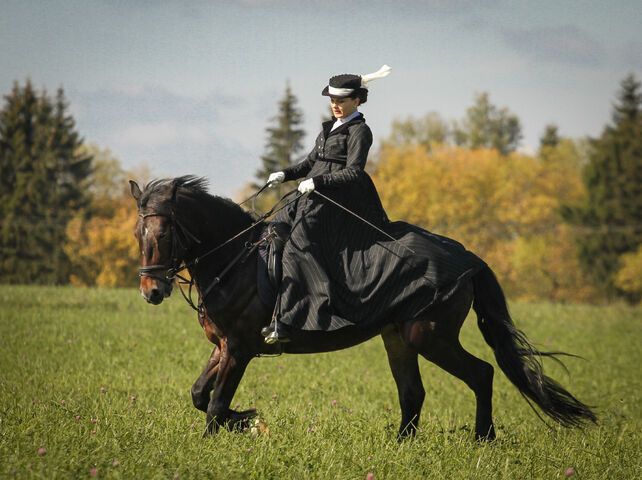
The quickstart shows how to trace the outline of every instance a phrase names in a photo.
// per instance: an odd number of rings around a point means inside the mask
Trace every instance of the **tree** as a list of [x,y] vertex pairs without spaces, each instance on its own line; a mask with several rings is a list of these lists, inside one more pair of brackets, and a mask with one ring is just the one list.
[[635,298],[639,299],[642,298],[642,243],[635,252],[622,255],[621,260],[621,267],[615,276],[615,286]]
[[520,120],[506,108],[499,108],[491,104],[488,93],[482,93],[476,96],[474,105],[468,108],[465,117],[461,120],[448,122],[436,112],[431,112],[419,118],[409,117],[402,120],[394,120],[389,137],[383,142],[383,146],[401,147],[418,145],[430,152],[445,145],[458,146],[473,149],[495,149],[505,156],[516,150],[522,137]]
[[404,120],[394,120],[392,124],[391,132],[388,138],[384,141],[384,145],[389,145],[398,147],[412,145],[421,145],[429,151],[436,147],[446,144],[449,140],[451,136],[450,128],[447,122],[436,112],[431,112],[417,119],[413,117],[409,117]]
[[58,284],[67,282],[70,267],[69,260],[63,249],[66,227],[74,212],[80,209],[87,200],[86,179],[91,172],[92,157],[81,152],[83,142],[75,128],[75,120],[67,113],[68,105],[61,87],[53,99],[45,91],[37,92],[28,80],[22,88],[16,81],[10,94],[5,97],[5,102],[0,114],[0,275],[5,282],[22,283]]
[[114,287],[119,286],[134,286],[137,282],[136,270],[139,262],[138,242],[134,239],[133,232],[137,218],[135,205],[130,193],[128,179],[135,178],[145,183],[151,176],[145,166],[135,172],[129,172],[123,169],[119,160],[108,150],[90,144],[83,149],[94,158],[94,169],[89,180],[92,201],[67,224],[67,237],[64,247],[72,261],[72,269],[70,280],[73,285]]
[[560,138],[558,133],[558,129],[557,125],[553,124],[549,124],[545,126],[545,130],[543,134],[540,138],[540,150],[547,148],[555,147],[560,143]]
[[611,125],[607,125],[599,138],[593,141],[592,153],[583,175],[588,195],[582,204],[566,208],[565,215],[568,220],[581,228],[584,233],[578,237],[579,255],[585,270],[597,285],[609,296],[621,296],[632,301],[639,299],[639,294],[624,291],[615,284],[615,276],[621,265],[621,256],[636,251],[642,242],[642,124],[640,83],[632,74],[622,81],[613,113]]
[[[256,174],[258,181],[254,188],[264,185],[270,173],[281,171],[300,160],[299,154],[303,149],[303,140],[305,133],[300,127],[304,116],[297,106],[297,100],[287,83],[283,98],[278,102],[278,114],[271,120],[275,123],[266,129],[267,141],[264,154],[261,158],[262,165]],[[277,201],[285,192],[285,187],[279,186],[264,193],[256,204],[263,208],[267,209]]]
[[484,92],[477,95],[474,104],[467,109],[466,115],[462,121],[454,125],[453,135],[456,144],[473,149],[484,148],[493,148],[499,151],[504,156],[516,150],[522,137],[520,121],[517,116],[513,114],[506,108],[498,108],[490,102],[489,94]]
[[571,229],[564,224],[559,214],[560,203],[580,200],[584,194],[578,162],[579,153],[569,142],[546,162],[526,155],[514,154],[504,156],[494,149],[468,149],[446,146],[429,152],[419,145],[397,148],[389,145],[382,150],[374,178],[383,203],[391,219],[399,218],[460,241],[486,261],[495,270],[508,294],[526,299],[573,300],[587,301],[594,298],[594,290],[585,282],[577,258]]

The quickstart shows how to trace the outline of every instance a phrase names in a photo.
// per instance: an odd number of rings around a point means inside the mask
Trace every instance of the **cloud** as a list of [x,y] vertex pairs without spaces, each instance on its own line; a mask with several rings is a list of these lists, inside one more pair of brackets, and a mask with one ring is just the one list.
[[603,63],[605,51],[602,45],[588,33],[575,26],[567,25],[554,27],[540,27],[528,29],[519,29],[505,28],[501,30],[502,36],[507,45],[518,53],[534,60],[582,66],[597,66]]
[[476,0],[408,0],[398,3],[387,0],[353,0],[349,2],[345,0],[236,0],[240,5],[249,8],[286,8],[297,11],[315,9],[319,11],[328,11],[337,12],[344,11],[349,7],[351,11],[362,8],[364,13],[377,9],[388,8],[395,11],[404,10],[418,10],[424,12],[439,14],[467,14],[472,10],[482,10],[499,4],[502,0],[486,0],[482,1]]
[[130,125],[118,132],[114,133],[114,142],[126,146],[146,146],[154,148],[181,141],[203,145],[208,143],[208,131],[204,126],[196,125],[185,125],[168,122],[157,122],[159,123],[136,124]]
[[642,42],[638,41],[630,41],[622,47],[620,57],[622,62],[625,67],[634,69],[637,68],[637,69],[642,68]]
[[113,89],[79,93],[78,119],[92,121],[100,121],[102,127],[116,126],[121,128],[124,122],[131,122],[144,123],[157,122],[168,119],[180,124],[189,124],[195,122],[213,122],[219,120],[226,110],[237,108],[243,108],[245,101],[244,97],[219,94],[213,94],[203,97],[180,95],[169,91],[160,87],[139,85],[124,85]]
[[[257,167],[263,142],[263,119],[255,115],[256,103],[249,95],[239,97],[216,93],[203,96],[191,96],[174,93],[157,86],[123,85],[115,88],[90,92],[69,92],[72,113],[76,119],[79,131],[87,141],[109,148],[117,155],[127,169],[146,163],[157,176],[175,176],[187,173],[208,176],[213,192],[224,195],[231,195],[240,188],[239,179],[250,181]],[[248,131],[262,132],[260,135],[248,135]]]

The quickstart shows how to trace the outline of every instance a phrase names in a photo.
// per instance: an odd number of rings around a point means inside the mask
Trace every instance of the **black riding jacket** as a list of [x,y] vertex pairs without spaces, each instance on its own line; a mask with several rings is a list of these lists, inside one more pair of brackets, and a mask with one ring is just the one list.
[[326,187],[337,187],[357,181],[365,168],[368,152],[372,144],[373,139],[371,131],[365,122],[364,116],[361,114],[330,132],[335,120],[324,122],[322,131],[317,137],[314,148],[303,161],[283,170],[285,177],[284,182],[304,177],[313,179],[315,188]]

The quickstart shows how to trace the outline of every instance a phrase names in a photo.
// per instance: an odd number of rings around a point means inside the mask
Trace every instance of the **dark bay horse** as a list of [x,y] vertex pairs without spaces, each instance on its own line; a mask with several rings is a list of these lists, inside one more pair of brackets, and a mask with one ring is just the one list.
[[[181,265],[186,265],[200,297],[199,320],[207,337],[215,347],[202,373],[191,389],[194,406],[206,413],[206,433],[214,432],[221,426],[244,429],[256,412],[252,410],[239,412],[231,409],[230,404],[249,362],[261,354],[328,352],[353,346],[378,335],[382,336],[397,389],[401,410],[400,438],[415,434],[425,394],[418,365],[418,355],[422,356],[463,381],[474,392],[476,400],[475,436],[479,439],[493,439],[495,435],[492,417],[492,396],[493,366],[465,351],[458,339],[460,329],[472,305],[477,315],[478,326],[487,344],[493,349],[498,365],[529,403],[534,403],[542,412],[566,427],[582,426],[587,421],[597,422],[591,409],[542,372],[541,357],[550,354],[536,350],[512,322],[503,292],[490,268],[483,269],[446,301],[433,307],[414,319],[391,318],[384,327],[365,329],[350,327],[329,332],[313,331],[291,331],[291,342],[283,345],[266,345],[259,331],[271,321],[272,309],[260,301],[257,291],[257,251],[251,247],[258,239],[258,228],[249,228],[257,219],[230,200],[208,194],[205,180],[190,175],[173,179],[152,181],[142,191],[135,182],[131,182],[131,192],[137,203],[139,217],[135,232],[141,251],[140,292],[148,302],[157,305],[171,294],[173,280]],[[210,255],[215,246],[222,246]]]

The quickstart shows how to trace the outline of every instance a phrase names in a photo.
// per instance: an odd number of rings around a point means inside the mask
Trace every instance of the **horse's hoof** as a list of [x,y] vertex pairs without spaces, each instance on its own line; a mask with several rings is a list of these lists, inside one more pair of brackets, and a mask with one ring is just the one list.
[[480,442],[484,442],[493,441],[496,439],[496,435],[495,430],[493,425],[491,425],[487,432],[483,433],[479,432],[477,432],[475,436],[477,441]]
[[234,411],[230,411],[230,415],[228,419],[227,425],[230,430],[239,431],[244,431],[250,428],[251,424],[251,420],[258,415],[256,409],[249,409],[244,411],[238,412]]

